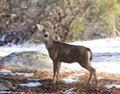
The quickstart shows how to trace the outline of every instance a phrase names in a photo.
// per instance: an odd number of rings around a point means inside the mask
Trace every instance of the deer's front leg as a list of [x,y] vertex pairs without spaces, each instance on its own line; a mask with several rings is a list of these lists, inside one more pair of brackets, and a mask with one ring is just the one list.
[[61,64],[60,62],[53,62],[53,83],[55,84],[57,82],[59,73],[60,68]]

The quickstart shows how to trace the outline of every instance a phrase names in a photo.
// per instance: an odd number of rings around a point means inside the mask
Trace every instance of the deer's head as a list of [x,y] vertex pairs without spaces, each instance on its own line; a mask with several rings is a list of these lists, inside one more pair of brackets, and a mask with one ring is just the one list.
[[49,41],[50,37],[51,39],[51,34],[47,29],[46,31],[45,27],[41,26],[43,25],[37,24],[37,26],[39,30],[39,32],[40,30],[43,36],[44,41]]

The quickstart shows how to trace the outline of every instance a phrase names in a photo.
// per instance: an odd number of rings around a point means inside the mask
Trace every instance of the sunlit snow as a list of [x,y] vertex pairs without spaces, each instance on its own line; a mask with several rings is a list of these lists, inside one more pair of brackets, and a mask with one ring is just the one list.
[[105,87],[109,89],[115,87],[115,88],[119,88],[120,90],[120,83],[119,85],[113,84],[111,85],[106,85]]
[[19,72],[15,72],[16,75],[19,75],[27,77],[31,77],[35,74],[31,73],[27,73]]
[[19,85],[23,86],[32,87],[41,86],[42,84],[38,82],[27,82],[29,83],[19,84]]
[[6,35],[3,35],[1,39],[0,37],[0,41],[5,41]]
[[[93,53],[92,66],[95,67],[98,72],[116,73],[120,74],[120,37],[116,38],[106,39],[102,39],[87,41],[80,41],[72,43],[68,43],[74,45],[81,45],[91,48],[91,49]],[[10,45],[1,46],[0,49],[0,56],[5,56],[14,52],[33,51],[38,51],[43,53],[47,53],[48,54],[46,49],[44,45],[45,44],[41,44],[37,45],[33,43],[26,43],[24,44],[18,45],[14,45],[8,46]],[[70,64],[62,63],[62,66],[64,66],[68,68],[70,70],[78,70],[82,68],[76,63],[72,64]]]
[[12,46],[8,45],[2,46],[0,48],[0,56],[6,56],[12,53],[17,52],[31,51],[38,51],[43,53],[47,53],[47,50],[46,50],[44,45],[43,44],[39,45],[37,45],[33,43],[27,44],[29,43],[24,43],[26,44],[16,45],[10,45]]
[[98,80],[105,79],[102,77],[97,77]]
[[63,81],[66,85],[67,84],[73,83],[78,81],[78,77],[73,76],[69,76],[65,78],[64,77]]
[[7,75],[16,75],[28,77],[32,77],[34,74],[33,73],[29,73],[19,72],[13,72],[9,70],[0,70],[0,74]]
[[63,93],[66,94],[74,94],[74,90],[73,92],[74,88],[71,88],[67,90]]
[[[120,37],[116,38],[108,39],[101,39],[89,41],[80,41],[72,43],[68,43],[74,45],[82,45],[91,48],[91,49],[93,53],[92,66],[98,71],[96,72],[100,72],[115,73],[120,74]],[[6,56],[14,52],[34,51],[36,51],[48,54],[48,53],[44,45],[45,44],[41,44],[37,45],[33,43],[24,43],[26,44],[18,45],[9,45],[1,46],[0,49],[0,56]],[[69,84],[74,82],[78,82],[79,80],[79,76],[85,75],[85,73],[77,74],[76,72],[76,74],[69,76],[65,78],[63,78],[63,82],[66,84]],[[32,76],[34,75],[33,73],[29,73],[13,72],[9,70],[2,70],[1,69],[0,74],[7,75],[22,75],[26,77]],[[62,67],[63,66],[67,67],[66,70],[77,70],[81,69],[85,70],[85,69],[81,67],[78,63],[70,64],[62,63]],[[39,82],[39,78],[37,82],[31,82],[19,84],[19,85],[23,86],[32,87],[40,86],[43,85]],[[116,88],[120,88],[120,85],[118,84],[112,84],[110,85],[106,85],[105,87],[109,89],[114,87]],[[72,94],[74,89],[75,88],[68,89],[70,90],[65,91],[65,93],[70,94]],[[103,79],[105,78],[101,77],[98,77],[97,76],[98,80]],[[4,40],[4,36],[3,38],[0,40]],[[11,92],[6,93],[9,94],[11,94]],[[120,77],[119,75],[116,77]],[[2,92],[1,90],[0,94]],[[25,93],[20,93],[23,94]]]
[[6,91],[0,91],[0,94],[26,94],[23,92],[18,92]]

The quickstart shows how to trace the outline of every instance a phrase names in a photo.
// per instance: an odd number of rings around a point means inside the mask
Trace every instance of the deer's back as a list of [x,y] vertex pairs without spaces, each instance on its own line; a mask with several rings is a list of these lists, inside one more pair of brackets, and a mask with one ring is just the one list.
[[50,52],[49,50],[49,54],[51,58],[51,59],[55,60],[59,60],[61,62],[71,63],[74,62],[84,62],[82,61],[87,59],[88,52],[87,54],[87,52],[89,48],[88,48],[81,46],[70,45],[68,44],[62,43],[55,41],[55,44],[52,48]]

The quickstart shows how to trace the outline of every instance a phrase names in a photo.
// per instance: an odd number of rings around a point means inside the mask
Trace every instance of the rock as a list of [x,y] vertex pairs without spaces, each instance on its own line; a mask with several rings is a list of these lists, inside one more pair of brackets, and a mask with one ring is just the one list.
[[30,51],[32,52],[27,52],[13,53],[5,57],[0,60],[0,66],[10,68],[25,69],[39,70],[42,71],[52,71],[53,69],[52,62],[48,56],[48,55],[38,52]]
[[0,79],[0,91],[3,90],[9,90],[10,88],[14,88],[13,87],[12,83],[8,81],[1,78]]
[[[5,57],[0,60],[0,67],[4,67],[9,69],[10,68],[21,69],[19,70],[24,69],[33,70],[44,71],[53,72],[53,63],[52,61],[47,54],[33,51],[29,51],[31,52],[25,52],[13,53]],[[71,71],[78,70],[81,68],[77,66],[81,66],[77,63],[70,64],[64,63],[62,63],[60,70],[61,71]],[[74,64],[74,68],[73,66]]]

